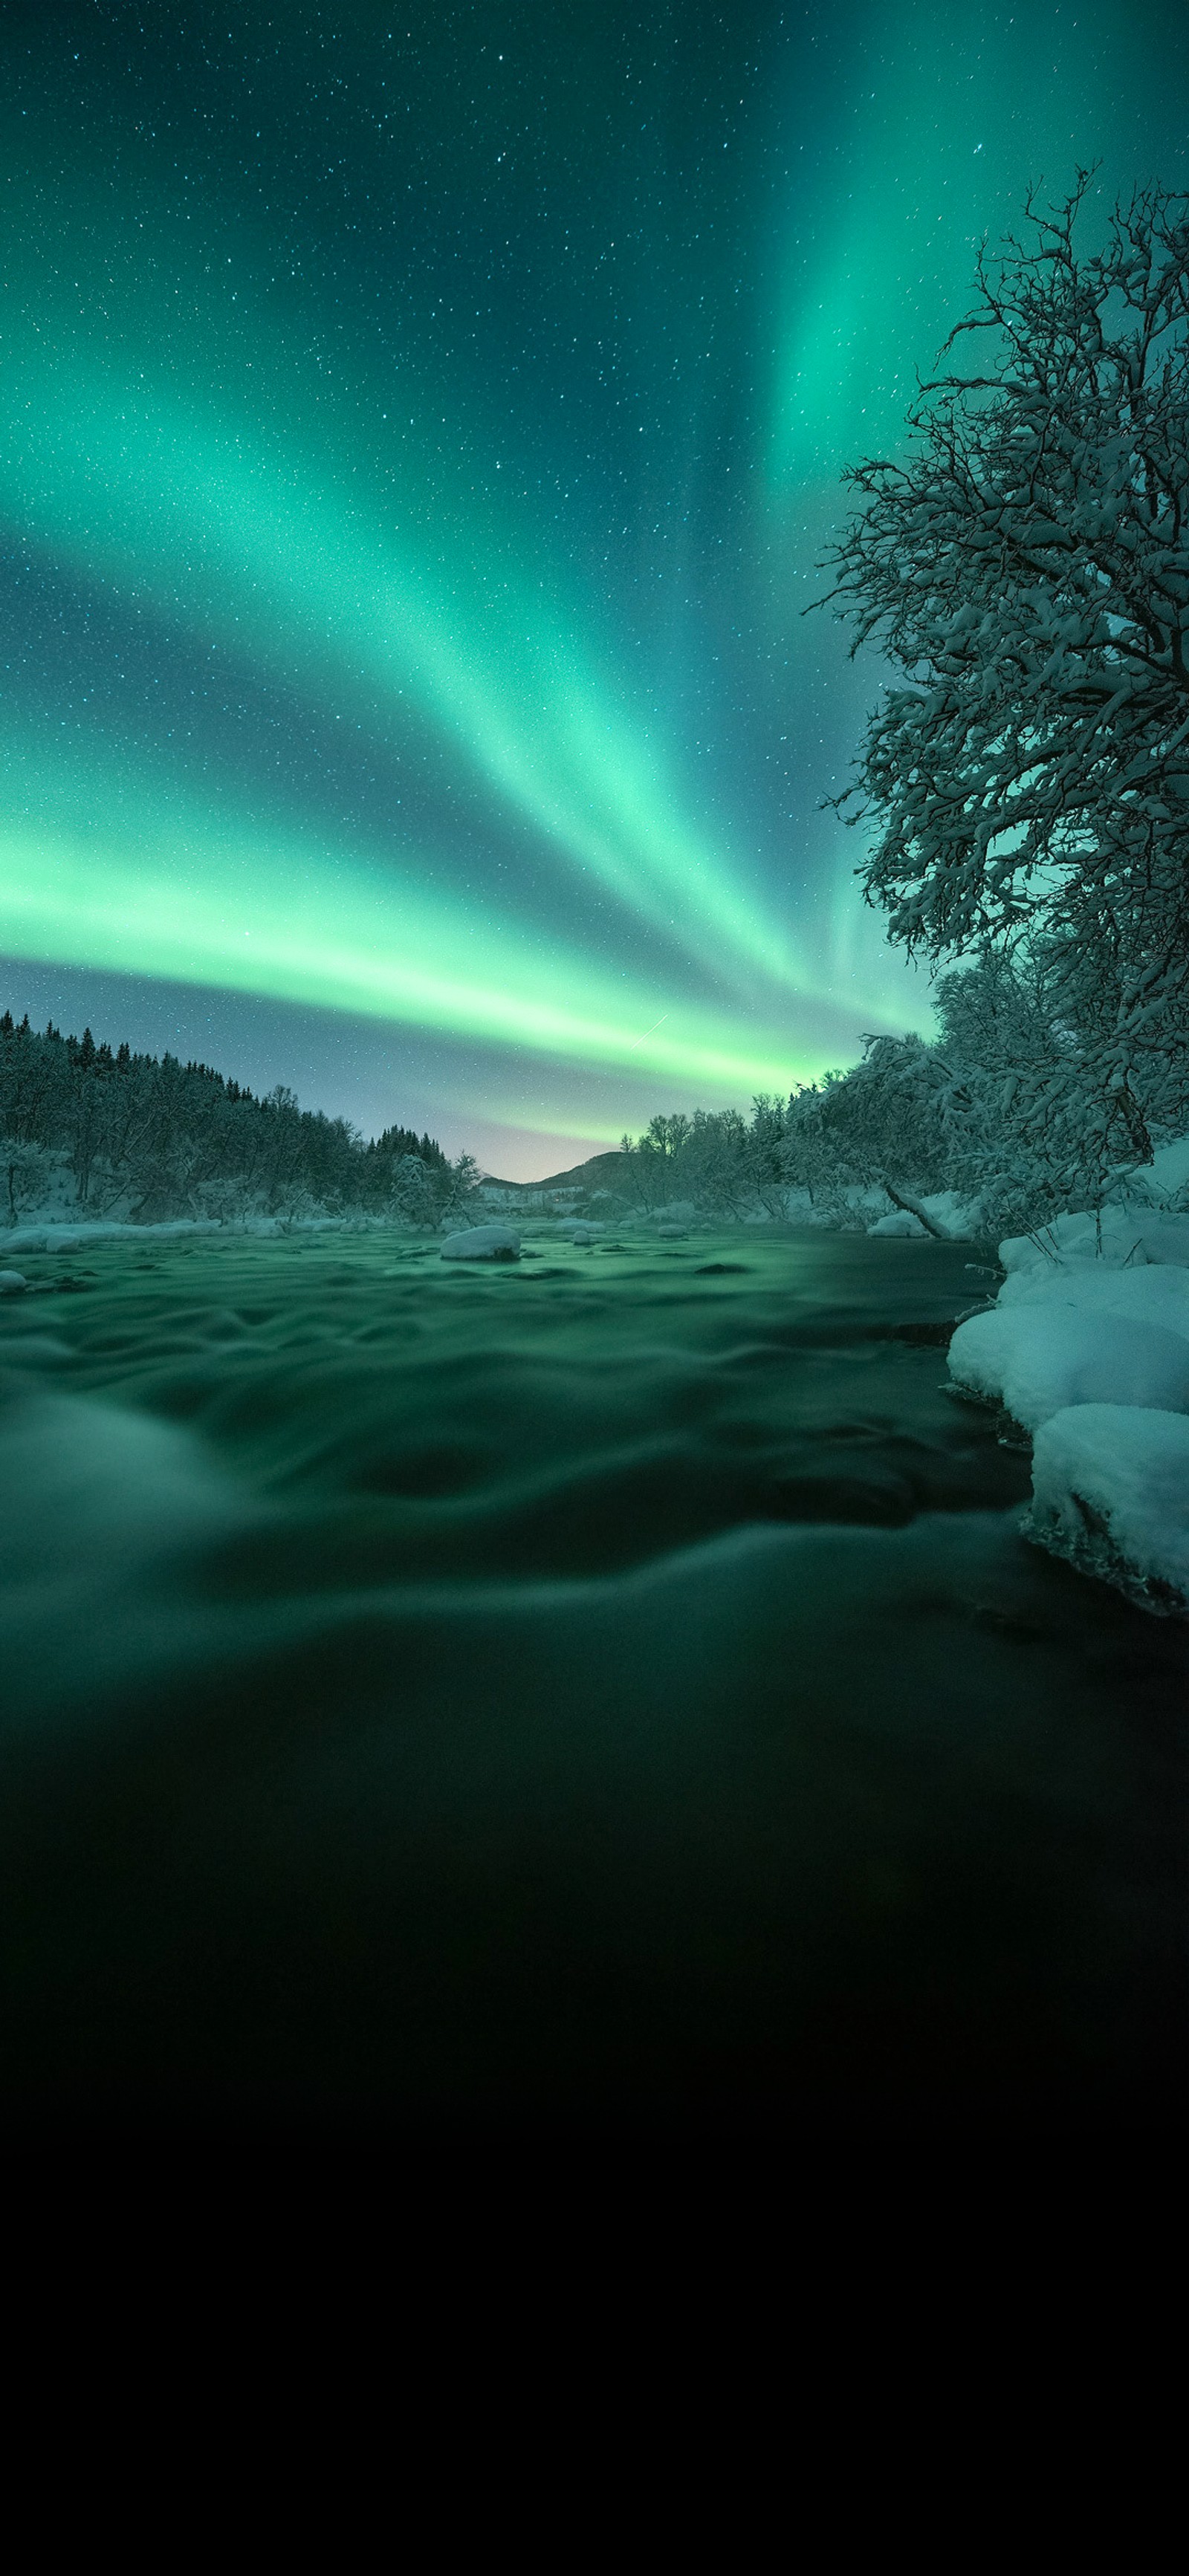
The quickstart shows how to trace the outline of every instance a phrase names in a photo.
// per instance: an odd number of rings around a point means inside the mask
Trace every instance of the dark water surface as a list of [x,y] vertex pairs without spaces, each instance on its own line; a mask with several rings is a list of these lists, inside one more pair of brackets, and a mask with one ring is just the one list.
[[1029,1467],[943,1392],[945,1325],[995,1282],[959,1247],[769,1230],[584,1251],[546,1239],[518,1265],[475,1271],[401,1236],[124,1242],[20,1260],[34,1293],[0,1305],[4,1979],[0,2112],[6,2134],[302,2132],[414,2142],[510,2134],[828,2136],[1156,2132],[1178,2123],[1182,2097],[1186,1637],[1025,1547],[1013,1525]]

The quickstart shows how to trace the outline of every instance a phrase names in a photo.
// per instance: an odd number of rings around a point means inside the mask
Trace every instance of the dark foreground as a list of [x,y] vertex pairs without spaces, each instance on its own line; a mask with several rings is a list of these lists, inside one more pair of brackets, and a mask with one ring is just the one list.
[[1189,1639],[1026,1548],[1013,1527],[1028,1465],[942,1392],[944,1324],[981,1294],[969,1248],[752,1231],[586,1253],[550,1244],[515,1268],[474,1273],[396,1237],[112,1246],[19,1259],[35,1294],[0,1305],[0,1651],[4,1961],[0,2134],[11,2143],[85,2135],[321,2135],[390,2143],[547,2135],[848,2137],[1170,2133],[1183,2112],[1185,1727]]

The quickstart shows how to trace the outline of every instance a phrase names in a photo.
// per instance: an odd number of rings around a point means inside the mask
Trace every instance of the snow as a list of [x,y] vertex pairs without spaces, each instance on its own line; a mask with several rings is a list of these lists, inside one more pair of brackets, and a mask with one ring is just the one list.
[[960,1324],[950,1345],[950,1371],[958,1387],[1002,1405],[1014,1421],[1033,1433],[1052,1415],[1072,1406],[1102,1403],[1189,1412],[1189,1338],[1159,1324],[1081,1311],[1074,1304],[1055,1304],[999,1307]]
[[25,1290],[27,1282],[23,1274],[15,1269],[5,1268],[0,1270],[0,1296],[19,1294]]
[[1115,1583],[1147,1608],[1168,1611],[1189,1605],[1189,1418],[1181,1411],[1141,1410],[1125,1403],[1086,1403],[1054,1414],[1039,1430],[1034,1447],[1032,1508],[1028,1517],[1029,1535],[1054,1552]]
[[1155,1200],[1164,1201],[1177,1196],[1189,1183],[1189,1138],[1182,1138],[1156,1150],[1149,1165],[1138,1168],[1129,1178],[1132,1189],[1138,1185]]
[[1069,1261],[1041,1272],[1010,1273],[999,1294],[999,1310],[1016,1313],[1024,1310],[1112,1317],[1153,1325],[1189,1336],[1189,1267],[1159,1266],[1116,1268],[1090,1261]]
[[[1022,1526],[1034,1541],[1112,1583],[1149,1610],[1189,1610],[1189,1217],[1136,1202],[1134,1195],[1099,1212],[1069,1212],[1033,1235],[1007,1240],[998,1249],[1006,1275],[995,1306],[959,1324],[948,1354],[955,1391],[998,1405],[1033,1437],[1033,1501]],[[1167,1197],[1182,1189],[1189,1174],[1189,1140],[1160,1150],[1157,1192]]]
[[224,1230],[218,1219],[182,1219],[151,1225],[138,1225],[117,1221],[55,1221],[23,1224],[6,1233],[5,1241],[9,1249],[31,1251],[72,1251],[85,1244],[122,1240],[141,1241],[148,1237],[180,1237],[218,1233]]
[[216,1235],[231,1235],[265,1239],[302,1233],[384,1231],[391,1220],[375,1215],[323,1216],[274,1216],[254,1214],[232,1218],[175,1219],[151,1223],[135,1223],[112,1220],[47,1221],[41,1220],[6,1230],[2,1238],[9,1251],[70,1252],[92,1244],[124,1241],[143,1244],[148,1239],[160,1240]]
[[[976,1237],[980,1229],[980,1207],[978,1201],[964,1198],[955,1190],[915,1196],[911,1205],[894,1206],[865,1227],[868,1234],[879,1237],[929,1237],[932,1228],[923,1221],[928,1218],[938,1233],[952,1240],[968,1240]],[[869,1199],[870,1194],[856,1191],[846,1194],[857,1206]],[[883,1198],[888,1193],[881,1191],[877,1194]]]
[[967,1239],[978,1234],[982,1203],[951,1189],[941,1192],[922,1195],[919,1203],[923,1210],[939,1224],[955,1239]]
[[880,1237],[914,1237],[927,1239],[927,1230],[920,1218],[910,1211],[895,1209],[867,1228],[868,1235]]
[[999,1245],[999,1258],[1010,1275],[1029,1273],[1048,1278],[1070,1262],[1086,1261],[1116,1269],[1170,1265],[1189,1265],[1189,1217],[1163,1214],[1129,1204],[1106,1205],[1097,1217],[1094,1212],[1061,1215],[1035,1234],[1008,1239]]
[[493,1223],[455,1232],[446,1238],[441,1247],[441,1259],[446,1260],[491,1261],[509,1261],[518,1258],[520,1253],[520,1235],[506,1226]]

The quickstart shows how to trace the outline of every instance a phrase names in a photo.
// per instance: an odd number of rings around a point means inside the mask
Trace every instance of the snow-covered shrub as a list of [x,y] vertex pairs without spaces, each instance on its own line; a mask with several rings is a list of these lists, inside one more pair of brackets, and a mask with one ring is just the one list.
[[439,1179],[434,1216],[469,1193],[467,1179],[431,1138],[395,1128],[367,1147],[346,1121],[301,1109],[293,1093],[279,1085],[264,1099],[207,1066],[97,1045],[88,1029],[79,1040],[52,1027],[38,1032],[0,1013],[0,1135],[10,1147],[0,1173],[0,1210],[6,1222],[75,1208],[88,1219],[153,1223],[191,1216],[238,1222],[263,1214],[299,1223],[307,1213],[386,1212],[400,1155],[414,1151]]
[[0,1137],[0,1223],[11,1228],[50,1205],[63,1208],[73,1203],[75,1194],[68,1155],[45,1145],[11,1136]]

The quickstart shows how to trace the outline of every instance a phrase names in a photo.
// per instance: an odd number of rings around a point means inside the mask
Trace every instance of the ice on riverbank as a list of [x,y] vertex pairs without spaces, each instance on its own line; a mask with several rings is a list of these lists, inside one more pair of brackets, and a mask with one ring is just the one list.
[[[994,1307],[961,1323],[950,1341],[950,1372],[956,1391],[997,1405],[1034,1438],[1034,1493],[1025,1529],[1039,1543],[1113,1582],[1149,1609],[1189,1608],[1189,1217],[1129,1198],[1099,1211],[1066,1213],[1032,1235],[1006,1240],[998,1250],[1007,1275]],[[1182,1189],[1189,1170],[1189,1143],[1162,1149],[1151,1193],[1156,1201]]]
[[1189,1216],[1142,1208],[1130,1202],[1091,1211],[1061,1215],[1029,1235],[1006,1239],[999,1247],[999,1257],[1010,1278],[1051,1280],[1074,1264],[1087,1263],[1110,1271],[1189,1266]]
[[1108,1404],[1173,1411],[1189,1410],[1189,1311],[1185,1336],[1160,1323],[1082,1310],[1071,1300],[1018,1307],[999,1306],[960,1325],[950,1345],[950,1374],[960,1390],[1001,1405],[1014,1421],[1032,1433],[1059,1410],[1086,1404]]
[[1115,1403],[1082,1403],[1052,1415],[1038,1430],[1033,1453],[1033,1500],[1024,1524],[1032,1539],[1087,1571],[1114,1583],[1147,1609],[1169,1613],[1189,1603],[1189,1419],[1183,1411],[1162,1411]]
[[125,1241],[131,1243],[214,1236],[228,1236],[267,1240],[296,1234],[384,1232],[391,1229],[391,1219],[354,1213],[350,1216],[291,1217],[252,1215],[230,1219],[210,1218],[183,1218],[144,1224],[112,1220],[85,1220],[30,1223],[6,1230],[0,1237],[3,1252],[68,1252],[95,1244]]

